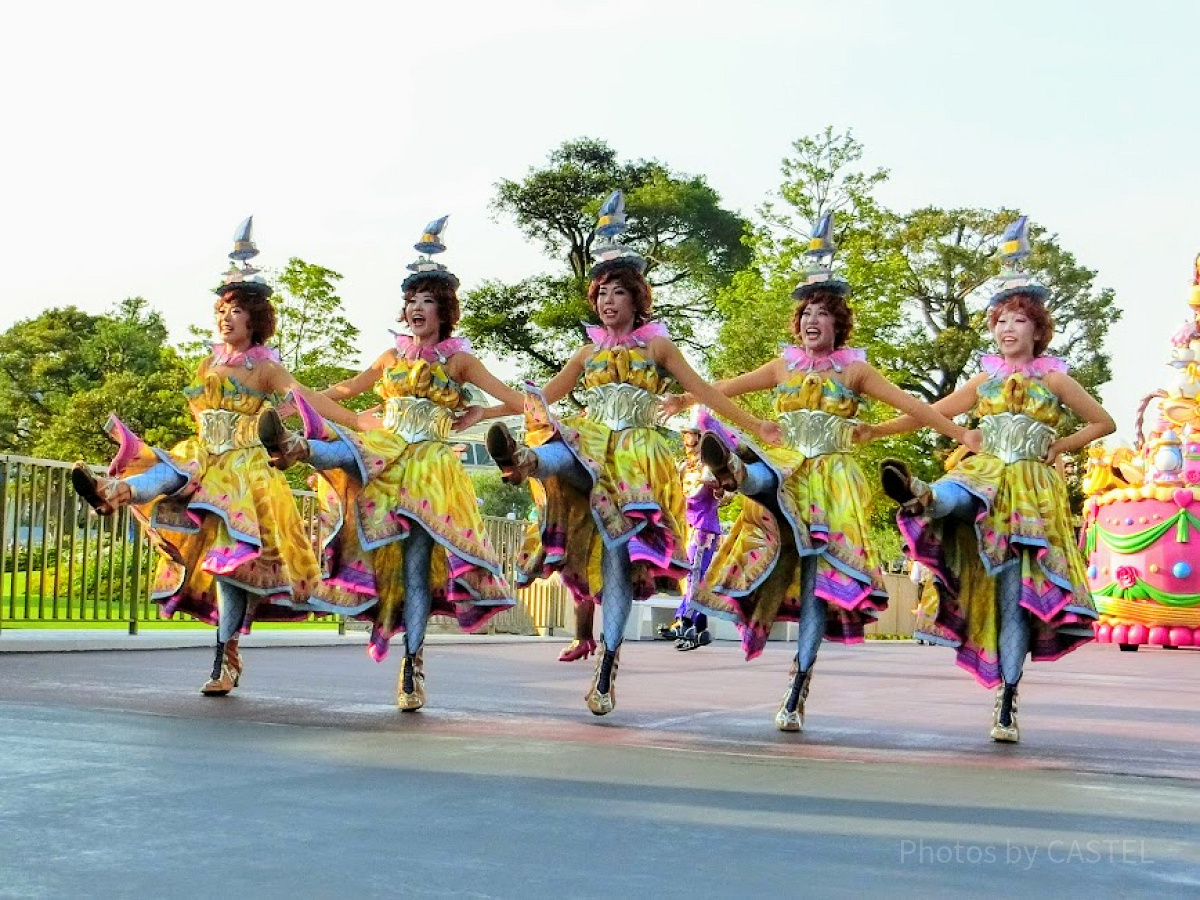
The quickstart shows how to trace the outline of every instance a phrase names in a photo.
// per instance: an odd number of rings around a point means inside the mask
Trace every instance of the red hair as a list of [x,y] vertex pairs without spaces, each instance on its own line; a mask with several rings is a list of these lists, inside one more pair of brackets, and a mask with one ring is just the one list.
[[1040,357],[1048,348],[1054,336],[1054,322],[1045,305],[1028,294],[1016,293],[997,303],[988,310],[987,321],[989,331],[994,331],[999,316],[1004,312],[1010,311],[1026,315],[1034,325],[1033,354]]
[[821,304],[830,312],[834,319],[834,349],[844,347],[853,329],[853,313],[844,295],[831,290],[816,290],[801,299],[794,310],[791,325],[793,335],[799,340],[801,333],[801,316],[805,309],[812,304]]
[[214,310],[219,312],[222,306],[227,304],[240,306],[248,315],[248,328],[250,332],[250,341],[252,345],[262,345],[274,335],[276,330],[276,312],[268,297],[259,292],[231,287],[223,292],[214,304]]
[[634,316],[634,324],[636,328],[649,320],[652,303],[651,288],[642,275],[632,268],[626,266],[613,269],[594,278],[589,285],[587,297],[593,313],[598,313],[598,295],[601,285],[615,283],[623,287],[631,294]]
[[455,288],[444,278],[424,278],[412,284],[404,291],[403,296],[405,306],[416,293],[424,291],[432,295],[436,303],[439,316],[439,340],[445,340],[450,337],[458,323],[460,316],[460,307]]

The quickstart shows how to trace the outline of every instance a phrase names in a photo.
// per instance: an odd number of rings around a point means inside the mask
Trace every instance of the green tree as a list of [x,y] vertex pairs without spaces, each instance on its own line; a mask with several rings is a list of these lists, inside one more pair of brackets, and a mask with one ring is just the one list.
[[655,317],[666,324],[677,341],[699,347],[713,314],[712,294],[750,259],[741,239],[746,224],[740,216],[721,207],[719,197],[702,177],[676,174],[657,161],[621,162],[614,150],[601,140],[582,139],[566,142],[550,154],[547,167],[532,170],[522,181],[501,180],[492,207],[497,214],[508,216],[559,265],[557,271],[510,285],[491,281],[465,294],[462,330],[483,349],[520,359],[528,375],[541,378],[559,370],[581,339],[580,321],[592,318],[585,296],[599,204],[617,187],[625,191],[629,230],[621,239],[648,258],[647,278],[655,292]]
[[101,385],[76,393],[38,436],[31,449],[34,456],[68,460],[80,459],[94,463],[104,462],[113,456],[114,445],[103,429],[110,413],[115,414],[150,445],[168,448],[194,432],[193,420],[181,391],[191,375],[187,367],[171,348],[163,348],[160,369],[149,373],[119,372],[109,374]]
[[[276,312],[276,333],[268,343],[279,351],[283,365],[303,384],[319,390],[359,371],[354,366],[358,356],[355,343],[360,331],[345,317],[342,299],[337,292],[337,284],[344,276],[332,270],[292,256],[283,270],[266,272],[268,281],[276,288],[271,300]],[[213,330],[211,317],[205,325],[194,324],[189,327],[190,339],[180,345],[181,356],[197,365],[210,351]],[[361,409],[378,401],[368,396],[354,406]]]
[[543,275],[534,276],[512,284],[489,279],[468,293],[467,313],[462,320],[463,331],[471,337],[477,349],[504,358],[516,357],[522,361],[525,375],[540,384],[556,373],[579,345],[580,339],[578,323],[590,315],[586,300],[574,290],[571,279]]
[[533,499],[526,484],[515,486],[504,483],[500,475],[491,473],[471,473],[471,478],[477,496],[480,502],[480,511],[484,516],[506,517],[511,513],[518,520],[526,519],[533,507]]
[[[931,403],[947,395],[977,370],[979,354],[991,344],[984,323],[989,284],[999,271],[997,249],[1002,231],[1019,213],[1010,209],[918,209],[903,215],[882,207],[874,193],[888,178],[886,170],[861,168],[863,149],[850,133],[838,134],[827,128],[818,135],[799,139],[783,165],[784,180],[777,199],[760,209],[760,220],[747,239],[753,259],[717,298],[723,326],[710,364],[715,374],[725,377],[749,370],[776,355],[780,340],[790,340],[791,291],[802,276],[809,224],[825,212],[837,212],[838,267],[854,288],[855,330],[850,343],[865,348],[872,363],[901,387]],[[1035,227],[1032,232],[1033,253],[1027,261],[1032,274],[1049,288],[1058,331],[1050,352],[1065,356],[1080,382],[1094,393],[1111,375],[1102,341],[1119,316],[1111,291],[1094,287],[1095,272],[1084,267],[1048,233]],[[864,465],[871,467],[883,456],[904,457],[921,476],[937,477],[949,448],[939,437],[923,432],[873,443],[862,450]],[[892,506],[876,504],[879,529],[886,530]],[[875,407],[862,413],[869,421],[892,416],[891,409]],[[766,412],[766,397],[751,400],[759,412]]]
[[[110,410],[150,430],[161,429],[164,435],[175,435],[183,402],[180,396],[175,404],[159,403],[160,391],[182,387],[174,355],[166,346],[167,330],[160,314],[150,309],[142,297],[124,299],[110,314],[95,316],[73,307],[51,309],[11,327],[0,340],[0,452],[31,453],[69,459],[79,455],[97,462],[112,451],[100,433]],[[87,415],[78,398],[82,395],[105,399],[109,407],[94,418]]]
[[[979,355],[992,345],[986,330],[986,308],[992,281],[999,272],[998,246],[1005,227],[1020,214],[1014,209],[945,209],[929,207],[895,218],[881,241],[882,261],[892,279],[890,303],[902,313],[900,324],[875,351],[876,362],[891,372],[899,385],[931,402],[950,394],[977,369]],[[1051,289],[1047,306],[1056,321],[1056,335],[1049,352],[1066,358],[1079,382],[1094,392],[1112,377],[1103,342],[1108,330],[1120,317],[1111,290],[1095,288],[1095,271],[1085,268],[1046,231],[1036,226],[1031,228],[1032,253],[1025,263],[1036,280]]]
[[344,315],[343,302],[337,291],[337,283],[344,277],[333,270],[292,257],[274,279],[276,290],[273,300],[277,314],[277,333],[272,343],[279,349],[283,365],[304,384],[322,388],[355,374],[358,355],[355,344],[360,331]]
[[[874,198],[875,189],[889,178],[886,169],[865,170],[860,166],[863,149],[850,133],[836,133],[828,127],[822,133],[793,141],[793,155],[783,160],[781,167],[784,178],[776,197],[759,207],[760,220],[747,234],[745,242],[752,256],[748,265],[734,275],[727,287],[718,293],[716,304],[721,321],[720,333],[707,361],[717,377],[730,377],[753,369],[778,355],[780,342],[791,342],[791,320],[795,302],[790,295],[803,276],[811,223],[827,212],[836,212],[840,264],[855,285],[856,343],[864,337],[885,341],[900,316],[887,304],[863,302],[886,294],[887,280],[877,269],[875,246],[889,216]],[[767,398],[763,396],[747,399],[759,414],[767,414]]]

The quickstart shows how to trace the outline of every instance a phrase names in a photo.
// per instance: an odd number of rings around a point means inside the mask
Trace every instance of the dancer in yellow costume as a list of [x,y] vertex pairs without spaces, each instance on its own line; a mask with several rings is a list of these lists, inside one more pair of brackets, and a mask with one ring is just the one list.
[[[684,497],[671,446],[658,430],[659,398],[674,380],[725,415],[769,441],[777,442],[780,433],[775,423],[759,421],[716,392],[692,370],[661,324],[650,321],[651,291],[643,275],[647,260],[613,240],[625,228],[624,199],[618,190],[604,203],[597,232],[605,242],[597,250],[588,297],[602,325],[587,327],[590,340],[540,392],[531,391],[526,401],[526,446],[518,445],[503,424],[493,426],[487,437],[489,451],[510,483],[532,476],[540,523],[520,561],[520,578],[528,580],[559,572],[579,605],[600,602],[603,616],[603,643],[585,702],[594,715],[605,715],[616,706],[615,681],[619,651],[633,600],[653,594],[657,577],[671,579],[675,588],[689,569],[684,539]],[[586,398],[587,412],[558,421],[547,408],[578,385]]]
[[[822,638],[851,644],[862,641],[864,625],[886,607],[887,601],[874,549],[868,541],[871,490],[852,451],[859,406],[869,396],[911,413],[917,420],[955,439],[978,439],[892,384],[867,363],[863,351],[845,345],[854,326],[847,282],[834,278],[828,264],[817,263],[793,294],[798,302],[791,326],[800,346],[785,346],[781,355],[755,371],[715,384],[727,397],[772,388],[786,447],[761,449],[731,434],[712,419],[701,441],[701,457],[725,488],[744,494],[743,510],[716,552],[698,604],[739,624],[747,660],[760,655],[775,621],[798,621],[798,646],[788,689],[774,720],[780,731],[800,731],[813,668]],[[817,260],[832,258],[832,216],[824,216],[815,226],[808,253]],[[686,395],[666,405],[671,413],[694,399]]]
[[[902,505],[897,520],[912,557],[933,572],[940,596],[936,616],[917,637],[956,648],[957,662],[988,688],[998,687],[990,736],[996,741],[1017,742],[1017,689],[1026,655],[1036,660],[1054,660],[1092,638],[1091,622],[1098,617],[1088,587],[1084,561],[1076,545],[1066,487],[1054,464],[1060,454],[1075,451],[1115,430],[1113,419],[1068,373],[1064,361],[1044,355],[1053,336],[1053,322],[1045,305],[1048,291],[1017,266],[1029,252],[1027,219],[1023,216],[1006,231],[1002,251],[1005,262],[1000,289],[990,300],[987,322],[1000,354],[983,356],[980,373],[933,407],[951,417],[973,410],[984,436],[982,451],[967,458],[931,486],[911,477],[902,463],[886,462],[882,468],[884,490]],[[1058,438],[1055,432],[1067,408],[1088,423],[1069,437]],[[872,437],[900,433],[914,426],[906,416],[872,428]]]
[[429,257],[446,249],[442,241],[447,216],[430,223],[415,247],[421,254],[402,285],[404,305],[400,319],[412,333],[397,335],[395,344],[363,372],[324,391],[325,396],[341,401],[374,389],[385,402],[383,421],[363,433],[328,425],[300,403],[307,441],[285,433],[277,417],[263,419],[263,441],[274,449],[277,465],[307,458],[319,471],[318,496],[322,512],[323,574],[320,596],[351,593],[362,599],[373,628],[367,652],[376,660],[383,660],[394,633],[405,632],[405,650],[397,686],[397,705],[405,711],[420,709],[426,702],[423,644],[429,615],[453,616],[464,631],[477,631],[493,616],[515,604],[497,553],[488,537],[470,478],[448,441],[452,429],[468,421],[466,384],[474,384],[501,400],[518,407],[522,396],[494,377],[471,352],[468,341],[452,336],[459,318],[458,277]]
[[[113,415],[105,429],[121,446],[105,477],[96,478],[85,465],[77,464],[72,475],[75,488],[97,512],[106,515],[132,502],[170,557],[159,561],[152,594],[166,617],[180,611],[219,625],[212,675],[201,691],[210,696],[225,696],[237,685],[243,668],[237,640],[257,620],[296,620],[314,611],[354,612],[353,598],[338,593],[316,602],[311,594],[320,582],[317,559],[286,479],[271,467],[257,432],[258,416],[290,391],[297,397],[306,390],[280,365],[278,354],[264,344],[275,332],[275,314],[269,299],[273,290],[247,261],[259,253],[251,240],[252,219],[246,219],[238,229],[231,258],[244,264],[230,268],[217,290],[216,317],[220,341],[202,363],[186,393],[199,433],[168,451],[149,447]],[[310,394],[323,410],[350,425],[355,417],[335,404]]]

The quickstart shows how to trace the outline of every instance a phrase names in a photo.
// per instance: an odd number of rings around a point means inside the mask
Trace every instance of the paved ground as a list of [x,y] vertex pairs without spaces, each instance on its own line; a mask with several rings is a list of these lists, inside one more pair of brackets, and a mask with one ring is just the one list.
[[225,701],[197,695],[211,657],[205,650],[0,654],[0,896],[340,897],[347,894],[497,897],[831,895],[960,896],[969,892],[1043,896],[1196,896],[1200,885],[1200,652],[1086,648],[1055,664],[1029,667],[1021,698],[1022,745],[995,745],[986,738],[992,700],[938,648],[883,642],[821,651],[804,735],[781,735],[770,723],[786,680],[788,648],[778,644],[748,665],[730,644],[680,654],[660,642],[625,645],[615,714],[596,719],[581,704],[591,665],[555,663],[558,643],[475,640],[428,647],[429,708],[404,715],[391,706],[398,659],[375,665],[358,646],[248,650],[243,686]]

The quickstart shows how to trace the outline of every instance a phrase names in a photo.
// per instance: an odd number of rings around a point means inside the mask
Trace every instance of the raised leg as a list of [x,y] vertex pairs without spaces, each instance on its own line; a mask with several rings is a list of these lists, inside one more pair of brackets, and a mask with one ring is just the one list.
[[140,474],[123,479],[130,490],[130,501],[137,503],[146,503],[158,497],[173,494],[187,484],[187,478],[168,464],[161,461]]
[[357,462],[351,449],[343,440],[324,440],[308,439],[309,454],[308,461],[315,469],[322,470],[341,469],[352,475],[358,476],[358,469]]

